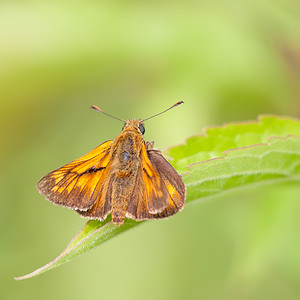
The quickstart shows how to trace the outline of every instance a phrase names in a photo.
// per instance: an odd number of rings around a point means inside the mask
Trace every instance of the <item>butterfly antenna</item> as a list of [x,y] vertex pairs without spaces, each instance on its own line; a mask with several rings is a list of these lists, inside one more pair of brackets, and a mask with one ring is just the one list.
[[185,102],[182,101],[179,101],[167,109],[161,112],[150,117],[143,120],[144,121],[148,120],[159,115],[164,113],[173,108]]
[[126,123],[126,121],[111,115],[106,113],[98,107],[94,105],[92,106],[91,107],[91,108],[104,114],[108,116],[118,120]]

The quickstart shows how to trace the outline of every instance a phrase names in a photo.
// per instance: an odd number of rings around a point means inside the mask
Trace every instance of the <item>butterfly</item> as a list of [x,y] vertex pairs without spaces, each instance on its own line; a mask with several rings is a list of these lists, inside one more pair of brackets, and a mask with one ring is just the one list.
[[184,102],[179,101],[166,110],[149,118],[142,120],[131,119],[126,122],[106,113],[96,106],[92,106],[92,108],[118,120],[125,122],[122,132],[113,140],[106,141],[87,154],[62,167],[51,172],[42,178],[37,185],[38,191],[54,204],[73,209],[84,218],[104,220],[111,212],[112,222],[116,225],[122,225],[125,218],[140,220],[166,218],[178,212],[185,206],[186,188],[181,178],[168,161],[164,158],[159,150],[153,148],[153,143],[145,142],[143,136],[145,132],[144,121],[163,113]]

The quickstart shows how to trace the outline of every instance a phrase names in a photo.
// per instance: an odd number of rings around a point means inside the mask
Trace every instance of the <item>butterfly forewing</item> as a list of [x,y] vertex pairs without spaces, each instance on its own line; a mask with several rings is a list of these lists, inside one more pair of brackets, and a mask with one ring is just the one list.
[[153,218],[161,218],[170,216],[181,210],[184,206],[186,194],[186,189],[184,184],[181,178],[175,170],[167,160],[161,155],[160,151],[154,150],[149,150],[148,155],[151,162],[157,169],[159,174],[163,181],[167,189],[168,193],[168,205],[163,211],[153,215]]
[[96,202],[98,196],[95,192],[103,180],[103,175],[110,158],[110,151],[109,151],[112,141],[107,141],[99,146],[95,149],[84,156],[48,174],[41,179],[38,184],[37,187],[40,193],[46,196],[47,199],[55,204],[65,206],[76,209],[86,210]]
[[176,171],[168,161],[161,155],[160,151],[154,150],[149,150],[148,153],[149,158],[152,164],[157,167],[158,172],[164,183],[168,191],[169,195],[169,204],[171,200],[179,211],[182,209],[185,203],[186,192],[186,188],[181,178]]
[[144,195],[147,205],[148,211],[152,214],[160,212],[168,206],[168,199],[169,195],[166,187],[162,179],[157,170],[158,166],[154,166],[148,158],[148,154],[146,150],[145,144],[143,144],[141,153],[142,161],[143,176],[144,182],[142,183],[145,187],[145,195]]
[[[151,177],[145,170],[145,163],[142,164],[143,167],[139,169],[135,186],[127,211],[127,215],[131,218],[141,220],[169,217],[182,209],[184,205],[186,192],[185,186],[181,178],[175,170],[161,154],[156,150],[149,150],[147,153],[147,159],[143,159],[143,162],[147,161],[147,167],[154,171],[154,177]],[[158,193],[149,193],[148,185],[152,186],[156,181],[155,177],[160,177],[160,189],[157,185]],[[149,209],[149,203],[157,208],[156,211]],[[161,193],[165,196],[157,199],[156,195]]]

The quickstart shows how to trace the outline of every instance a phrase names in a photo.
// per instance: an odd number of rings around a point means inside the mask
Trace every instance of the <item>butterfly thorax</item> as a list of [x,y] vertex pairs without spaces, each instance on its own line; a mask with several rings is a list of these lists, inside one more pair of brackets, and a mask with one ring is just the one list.
[[137,133],[133,131],[124,131],[120,135],[116,137],[111,147],[111,159],[113,162],[113,170],[118,173],[118,171],[132,171],[133,167],[139,163],[139,158],[141,150],[142,145],[144,142],[142,135]]

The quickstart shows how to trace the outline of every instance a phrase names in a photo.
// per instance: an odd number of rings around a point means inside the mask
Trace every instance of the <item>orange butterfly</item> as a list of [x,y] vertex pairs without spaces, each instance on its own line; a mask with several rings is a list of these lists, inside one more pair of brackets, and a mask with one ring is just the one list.
[[186,191],[184,183],[176,171],[162,155],[160,151],[153,149],[153,143],[145,142],[143,136],[145,132],[144,121],[167,111],[184,102],[180,100],[168,109],[158,114],[144,120],[131,119],[126,122],[104,112],[96,106],[91,107],[111,117],[125,122],[122,132],[112,141],[106,141],[88,154],[60,168],[49,173],[40,180],[37,186],[39,192],[54,204],[72,208],[85,218],[104,220],[108,214],[112,213],[112,222],[116,225],[122,225],[126,216],[135,220],[157,219],[169,217],[182,209],[185,202]]

